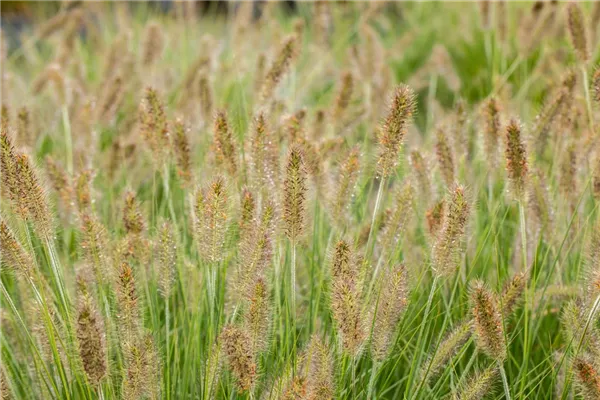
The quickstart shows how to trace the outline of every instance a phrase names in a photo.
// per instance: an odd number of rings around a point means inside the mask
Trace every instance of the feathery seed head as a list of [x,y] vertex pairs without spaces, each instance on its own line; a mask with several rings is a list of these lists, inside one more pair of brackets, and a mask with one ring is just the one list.
[[329,347],[314,333],[310,341],[307,357],[308,358],[307,391],[307,398],[313,400],[330,400],[334,398],[334,377],[333,362]]
[[577,2],[571,1],[567,7],[567,24],[572,46],[573,46],[580,61],[584,63],[588,61],[590,57],[585,19],[583,12],[580,6]]
[[299,39],[297,35],[290,35],[283,40],[269,69],[267,72],[262,84],[261,95],[261,100],[264,102],[271,99],[278,84],[287,72],[293,60],[297,55],[299,43]]
[[502,315],[505,319],[511,316],[521,299],[521,297],[527,285],[528,274],[524,272],[517,272],[505,286],[500,299],[500,305],[502,308]]
[[227,120],[227,115],[224,110],[220,110],[216,113],[214,125],[214,140],[213,144],[215,152],[217,166],[224,166],[232,177],[236,176],[237,166],[237,152],[233,136]]
[[399,153],[402,145],[407,126],[411,121],[416,106],[414,93],[412,89],[406,85],[401,85],[396,88],[384,123],[380,130],[378,139],[379,147],[378,172],[383,177],[389,176],[397,165]]
[[498,377],[499,373],[497,366],[492,366],[479,373],[474,376],[457,392],[453,396],[453,400],[481,400],[491,393]]
[[413,210],[414,190],[410,180],[407,179],[401,188],[396,193],[393,207],[390,213],[388,214],[383,226],[379,242],[381,247],[382,252],[386,253],[389,257],[393,256],[393,250],[407,229],[407,226],[414,214]]
[[170,135],[166,116],[164,106],[155,89],[148,87],[140,105],[139,116],[140,133],[146,142],[154,158],[156,168],[160,168],[167,159],[170,146]]
[[342,76],[339,90],[336,98],[334,107],[333,112],[333,118],[337,120],[342,117],[344,112],[349,106],[353,91],[354,85],[354,79],[352,74],[350,71],[346,71]]
[[259,112],[254,120],[252,132],[250,140],[250,172],[252,185],[257,189],[260,188],[264,195],[275,189],[278,178],[279,167],[279,156],[278,149],[272,134],[267,125],[267,117],[264,112]]
[[307,173],[302,150],[299,146],[294,145],[289,152],[286,164],[285,176],[283,184],[283,206],[284,210],[283,217],[285,225],[285,234],[292,242],[296,242],[302,234],[305,228],[306,216]]
[[[593,91],[594,99],[600,106],[600,68],[597,68],[593,76],[592,81],[592,85]],[[598,9],[600,10],[600,6]]]
[[65,210],[69,210],[72,197],[72,188],[71,183],[63,166],[58,164],[51,156],[47,156],[45,160],[46,162],[46,173],[51,186],[58,195]]
[[351,149],[346,158],[340,166],[338,172],[336,179],[337,183],[334,196],[331,201],[332,215],[333,221],[341,228],[348,224],[348,210],[354,194],[354,190],[359,176],[360,168],[360,151],[358,145]]
[[384,273],[380,281],[381,289],[375,312],[372,339],[371,343],[373,355],[379,361],[384,360],[390,352],[397,326],[408,302],[407,295],[407,270],[405,264],[398,264]]
[[3,219],[0,219],[0,245],[2,257],[1,256],[2,265],[9,269],[17,272],[26,279],[29,279],[32,275],[32,270],[34,266],[34,261],[32,256],[21,245],[10,228]]
[[440,170],[445,183],[448,188],[452,187],[454,180],[454,158],[444,129],[440,127],[436,131],[436,135],[437,139],[435,144],[436,154]]
[[216,176],[204,190],[197,192],[195,210],[196,208],[196,219],[195,228],[201,251],[201,256],[208,261],[214,263],[221,261],[224,257],[223,250],[225,242],[225,237],[229,215],[229,206],[226,180],[221,176]]
[[222,349],[226,357],[230,369],[235,376],[238,389],[242,392],[251,391],[255,383],[257,371],[257,367],[255,361],[254,356],[251,351],[252,347],[251,339],[246,330],[240,328],[234,325],[226,325],[219,336],[219,340],[222,345]]
[[145,228],[145,221],[143,216],[141,212],[139,203],[134,192],[128,191],[125,196],[123,212],[123,221],[125,229],[127,233],[136,234],[141,234]]
[[146,27],[143,49],[143,53],[142,61],[143,65],[148,66],[154,63],[155,60],[159,58],[163,50],[164,44],[164,35],[160,24],[156,22],[150,22]]
[[506,349],[503,330],[502,315],[500,311],[494,294],[480,281],[476,281],[473,285],[470,293],[473,319],[473,326],[476,343],[480,350],[495,360],[501,362],[506,358]]
[[89,169],[85,169],[77,175],[74,183],[75,197],[75,202],[78,209],[80,213],[90,212],[92,203],[92,197],[90,188],[93,177],[93,172]]
[[251,229],[251,225],[255,219],[256,200],[253,193],[247,188],[243,188],[241,196],[240,218],[239,225],[241,233],[245,233]]
[[432,207],[427,210],[425,215],[427,223],[428,230],[431,237],[436,238],[442,226],[443,226],[445,210],[445,201],[446,200],[442,199],[436,202]]
[[30,116],[28,108],[24,106],[25,107],[20,108],[17,115],[17,136],[21,142],[29,146],[33,145],[33,134],[31,130],[31,125]]
[[498,152],[498,141],[500,136],[501,126],[500,114],[501,110],[499,102],[496,97],[490,97],[484,104],[483,110],[484,128],[484,140],[486,157],[491,161],[491,167],[494,167],[496,162],[496,156]]
[[108,240],[106,230],[102,224],[94,214],[84,212],[80,214],[81,228],[80,227],[81,235],[80,244],[82,256],[94,271],[97,282],[100,284],[106,281],[106,276],[109,274],[108,267],[111,261],[108,255]]
[[526,187],[528,171],[528,164],[526,151],[522,136],[520,122],[513,118],[509,123],[506,129],[506,148],[505,152],[506,160],[506,167],[513,193],[519,199],[523,198]]
[[432,262],[434,271],[437,275],[442,276],[452,273],[455,269],[460,259],[461,242],[464,237],[470,213],[470,205],[463,186],[457,185],[449,195],[445,203],[445,212],[443,221],[443,225],[432,250]]
[[271,320],[270,321],[271,314],[270,297],[269,288],[265,279],[261,277],[255,280],[253,287],[247,299],[248,304],[248,308],[245,315],[245,328],[248,332],[251,340],[251,352],[256,356],[267,349],[269,342],[269,335]]
[[586,356],[577,356],[573,362],[573,367],[575,374],[575,378],[581,394],[585,400],[591,400],[600,398],[600,373],[597,366]]
[[157,259],[159,263],[159,273],[158,284],[160,293],[167,299],[169,298],[174,278],[177,259],[177,251],[172,224],[165,220],[160,226],[158,234],[158,255]]
[[441,343],[433,355],[429,363],[427,363],[422,367],[421,376],[424,377],[428,370],[427,381],[430,382],[438,376],[447,366],[450,361],[471,336],[471,322],[461,322],[451,331]]
[[96,308],[90,295],[86,293],[80,293],[76,327],[79,350],[79,354],[86,374],[90,382],[93,386],[97,386],[101,380],[106,375],[107,369],[106,356],[104,338],[102,327],[101,318],[97,312]]
[[175,156],[178,174],[182,181],[185,187],[190,187],[193,177],[192,172],[191,150],[188,135],[188,130],[182,120],[177,119],[174,124],[173,152]]
[[419,151],[415,150],[410,153],[410,164],[412,168],[412,172],[418,184],[419,188],[420,195],[424,198],[429,198],[431,187],[429,176],[429,170],[427,164],[425,160]]

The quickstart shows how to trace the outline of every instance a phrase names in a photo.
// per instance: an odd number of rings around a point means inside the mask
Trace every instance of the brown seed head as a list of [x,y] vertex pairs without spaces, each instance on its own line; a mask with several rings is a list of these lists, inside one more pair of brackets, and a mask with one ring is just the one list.
[[443,128],[437,128],[436,135],[437,138],[435,146],[437,159],[440,171],[445,183],[448,188],[452,187],[454,180],[454,159],[451,148],[448,142],[446,134]]
[[579,391],[585,400],[600,399],[600,374],[596,365],[585,356],[578,356],[573,362],[573,367],[575,374],[575,378],[579,388]]
[[75,180],[73,184],[74,189],[75,201],[79,213],[87,213],[91,211],[92,201],[91,188],[90,188],[93,178],[93,174],[92,170],[88,169],[84,169],[77,175]]
[[111,261],[108,253],[109,249],[107,233],[105,228],[95,215],[90,213],[82,213],[80,216],[81,226],[80,230],[81,234],[80,243],[82,257],[93,270],[98,284],[105,283],[110,272],[108,267]]
[[249,334],[251,341],[250,351],[256,356],[267,349],[269,342],[269,335],[271,326],[271,309],[269,288],[265,279],[263,277],[256,279],[247,299],[247,310],[245,314],[244,328]]
[[423,366],[421,371],[421,375],[423,378],[429,369],[426,379],[430,382],[439,376],[439,375],[448,365],[450,361],[471,336],[471,323],[463,321],[456,326],[446,337],[435,350],[430,361]]
[[158,284],[160,293],[167,299],[169,298],[171,291],[175,274],[177,259],[177,251],[172,224],[164,220],[160,225],[158,236],[158,253],[157,260],[159,263],[159,271]]
[[84,370],[90,382],[93,386],[97,386],[101,380],[106,374],[107,370],[106,359],[106,353],[104,339],[104,335],[101,320],[91,296],[85,293],[80,293],[76,327],[79,352]]
[[517,272],[505,286],[500,300],[501,311],[504,319],[510,317],[520,301],[523,293],[527,286],[528,275],[524,272]]
[[142,61],[143,65],[148,66],[154,63],[155,60],[159,58],[162,53],[164,45],[164,35],[161,27],[159,23],[155,22],[150,22],[146,27],[144,42],[143,47],[143,53]]
[[506,148],[505,152],[506,160],[506,167],[509,179],[514,195],[519,199],[523,198],[526,187],[528,171],[528,164],[526,151],[522,136],[520,123],[516,119],[512,119],[509,123],[506,129]]
[[415,150],[410,153],[410,164],[412,168],[412,172],[419,187],[418,187],[420,194],[422,198],[429,198],[431,189],[431,184],[429,178],[429,169],[425,160],[419,151]]
[[213,145],[215,153],[217,166],[224,166],[232,177],[236,176],[237,166],[237,152],[233,136],[229,126],[226,113],[224,110],[219,110],[215,116]]
[[500,311],[494,294],[480,281],[476,281],[472,286],[470,297],[473,317],[473,330],[478,348],[490,357],[497,361],[502,362],[506,357],[506,350],[502,319],[502,315]]
[[160,168],[166,160],[170,147],[170,135],[166,116],[163,104],[159,98],[158,93],[153,88],[149,87],[145,90],[145,95],[140,105],[139,118],[140,133],[146,142],[154,158],[156,168]]
[[271,99],[278,84],[289,69],[293,59],[297,56],[299,38],[295,35],[290,35],[283,40],[269,69],[267,72],[262,84],[261,95],[261,100],[264,102]]
[[384,123],[380,130],[378,139],[379,147],[378,172],[381,176],[385,177],[389,176],[397,165],[399,153],[402,145],[407,125],[409,124],[415,109],[415,98],[413,90],[404,84],[396,88]]
[[237,388],[242,392],[251,391],[256,380],[257,368],[251,349],[252,342],[248,332],[234,325],[226,325],[223,329],[219,337],[222,346],[222,350],[226,356],[229,367],[236,379]]
[[442,226],[443,226],[445,210],[445,200],[443,199],[434,204],[432,207],[428,209],[425,216],[429,233],[432,238],[436,238]]
[[401,188],[396,193],[393,207],[391,211],[387,216],[382,229],[379,241],[381,247],[381,251],[389,257],[393,257],[393,252],[404,233],[414,214],[413,207],[413,203],[415,195],[411,182],[408,179]]
[[265,195],[274,190],[278,179],[279,163],[279,157],[277,145],[272,133],[267,125],[267,118],[264,112],[259,112],[254,120],[252,132],[250,140],[250,173],[252,185],[259,190]]
[[196,219],[195,228],[201,251],[201,256],[206,260],[213,263],[221,261],[224,257],[223,250],[225,243],[225,237],[229,215],[229,207],[226,180],[221,176],[216,176],[204,190],[197,192],[196,199]]
[[338,172],[336,179],[336,187],[333,198],[331,200],[332,219],[337,224],[338,228],[342,229],[349,223],[348,218],[348,214],[350,205],[354,196],[355,187],[359,176],[360,168],[360,151],[358,145],[351,149],[346,158],[340,166]]
[[491,168],[495,168],[496,164],[498,149],[498,142],[501,132],[501,110],[499,102],[496,97],[491,97],[484,103],[483,110],[484,132],[484,142],[486,158],[489,160]]
[[495,382],[498,378],[499,372],[497,366],[492,366],[478,373],[471,378],[469,380],[462,388],[453,395],[453,400],[481,400],[490,394],[493,390]]
[[339,90],[335,102],[332,115],[335,120],[342,118],[345,111],[349,106],[353,91],[354,87],[354,79],[352,73],[349,71],[347,71],[342,74]]

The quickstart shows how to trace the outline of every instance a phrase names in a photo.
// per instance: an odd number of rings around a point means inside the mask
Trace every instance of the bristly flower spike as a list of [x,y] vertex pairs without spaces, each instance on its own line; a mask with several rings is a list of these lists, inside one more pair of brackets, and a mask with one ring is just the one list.
[[299,238],[302,234],[305,228],[306,220],[307,173],[301,148],[298,146],[293,146],[290,150],[288,156],[285,173],[285,178],[283,184],[283,206],[284,210],[283,217],[285,224],[285,233],[292,243],[296,243]]
[[506,129],[506,148],[505,152],[506,160],[506,167],[510,184],[513,192],[517,199],[523,199],[526,187],[528,171],[528,164],[526,151],[522,136],[522,129],[518,120],[512,119],[509,123]]
[[405,85],[400,85],[395,91],[390,106],[388,114],[383,125],[380,129],[378,138],[379,148],[379,157],[377,167],[378,173],[383,177],[389,176],[397,165],[399,153],[402,145],[407,125],[409,124],[415,110],[415,96],[413,90]]
[[506,350],[505,339],[503,329],[502,314],[494,294],[480,281],[476,281],[472,286],[470,295],[473,319],[473,328],[476,342],[479,349],[496,361],[501,362],[506,358]]
[[571,43],[576,52],[577,56],[582,63],[588,62],[590,55],[588,44],[588,37],[586,29],[586,25],[584,15],[580,5],[576,2],[572,1],[567,6],[567,23]]

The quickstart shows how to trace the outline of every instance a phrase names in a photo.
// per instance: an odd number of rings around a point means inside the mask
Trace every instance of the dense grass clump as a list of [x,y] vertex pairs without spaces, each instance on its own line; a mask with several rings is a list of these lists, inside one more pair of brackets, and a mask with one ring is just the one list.
[[1,194],[0,214],[1,280],[0,388],[3,399],[447,399],[600,399],[600,69],[600,3],[537,2],[532,4],[501,1],[476,3],[298,2],[293,6],[275,2],[193,3],[66,2],[56,9],[32,3],[24,25],[3,17],[2,37]]

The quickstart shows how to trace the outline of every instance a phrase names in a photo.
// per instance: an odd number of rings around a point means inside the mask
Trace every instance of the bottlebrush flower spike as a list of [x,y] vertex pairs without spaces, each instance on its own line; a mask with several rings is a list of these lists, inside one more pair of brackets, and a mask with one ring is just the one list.
[[12,231],[3,219],[0,219],[0,245],[2,252],[1,262],[9,270],[18,272],[22,276],[27,279],[31,278],[34,265],[33,257],[22,247]]
[[223,110],[219,110],[216,115],[214,125],[214,138],[213,143],[216,159],[217,166],[221,166],[226,168],[231,177],[235,177],[237,170],[237,152],[233,136],[228,122],[226,112]]
[[334,398],[334,374],[332,358],[329,348],[317,335],[313,335],[310,341],[307,357],[308,367],[307,382],[307,386],[306,390],[308,399],[325,400]]
[[572,45],[576,52],[577,56],[581,62],[585,63],[589,60],[590,56],[588,44],[588,37],[584,15],[582,10],[579,4],[575,2],[570,2],[567,7],[567,26]]
[[337,327],[344,351],[352,355],[356,355],[365,339],[366,334],[361,313],[362,307],[361,294],[362,286],[359,277],[359,272],[358,263],[351,247],[346,241],[340,240],[336,245],[332,256],[331,265],[331,306],[333,317]]
[[271,99],[278,84],[289,69],[292,62],[296,56],[298,51],[299,38],[295,35],[290,35],[283,40],[269,69],[267,72],[262,84],[261,95],[261,100],[264,102]]
[[573,367],[575,374],[575,378],[579,388],[579,391],[585,400],[592,400],[600,398],[600,374],[596,365],[585,356],[578,356],[573,362]]
[[348,210],[354,195],[354,190],[359,176],[360,166],[360,152],[358,146],[354,146],[350,151],[348,155],[339,168],[335,183],[337,183],[333,198],[331,200],[332,219],[340,230],[348,223]]
[[235,377],[237,388],[242,392],[251,391],[255,383],[257,371],[257,367],[253,355],[251,351],[252,347],[251,339],[246,331],[234,325],[226,325],[223,329],[219,337],[222,346],[222,350],[227,359],[228,365]]
[[484,398],[492,392],[495,383],[498,378],[499,372],[497,367],[493,366],[488,368],[472,377],[466,385],[453,395],[453,400],[480,400]]
[[448,188],[452,187],[454,180],[454,158],[444,128],[437,128],[436,135],[437,138],[435,146],[437,159],[440,171],[445,183]]
[[147,144],[151,152],[155,162],[155,167],[160,168],[165,163],[169,153],[170,145],[170,134],[163,104],[159,98],[158,93],[154,89],[150,87],[146,89],[145,95],[140,105],[139,114],[139,126],[140,132]]
[[379,148],[379,157],[377,167],[378,173],[383,177],[389,176],[397,165],[399,154],[403,141],[407,125],[409,124],[415,110],[415,98],[413,90],[404,84],[396,88],[390,105],[388,114],[383,125],[380,129],[378,138]]
[[307,174],[302,152],[300,146],[293,146],[289,152],[286,165],[285,176],[283,184],[283,217],[285,225],[285,234],[293,243],[297,241],[304,231],[306,222],[306,212]]
[[79,293],[79,300],[76,329],[80,356],[84,370],[90,382],[93,386],[97,386],[106,374],[107,370],[106,354],[103,329],[100,317],[93,302],[92,297],[86,293]]
[[481,281],[477,281],[472,285],[471,294],[470,293],[473,318],[473,327],[475,338],[478,348],[494,360],[501,362],[506,358],[506,350],[505,339],[503,329],[502,315],[494,295]]
[[144,231],[145,227],[145,221],[143,216],[141,212],[139,203],[134,192],[128,191],[125,196],[124,206],[123,211],[123,222],[125,229],[127,233],[136,234],[140,234]]
[[256,279],[247,299],[248,307],[245,314],[244,326],[250,337],[251,343],[251,352],[256,356],[267,349],[269,343],[271,323],[271,310],[269,286],[263,277]]
[[279,164],[279,156],[276,143],[272,133],[267,125],[267,115],[263,112],[259,112],[254,119],[250,141],[250,147],[249,151],[250,157],[250,173],[252,185],[256,190],[260,189],[263,195],[275,189],[278,180]]
[[190,187],[192,182],[193,176],[192,171],[191,150],[188,135],[188,130],[182,120],[177,119],[174,124],[173,150],[176,161],[178,174],[182,182],[184,187]]
[[405,309],[407,304],[407,272],[404,264],[398,264],[383,275],[381,279],[381,289],[374,318],[374,323],[372,337],[372,351],[375,359],[380,360],[385,359],[391,349],[396,328]]
[[216,263],[220,261],[224,258],[223,249],[225,242],[225,237],[229,215],[229,204],[226,181],[223,177],[217,175],[204,190],[197,192],[196,199],[196,219],[195,224],[196,234],[199,241],[201,252],[201,256],[211,263]]
[[174,280],[177,260],[177,251],[172,224],[167,221],[163,221],[160,225],[157,244],[158,248],[157,261],[159,262],[158,281],[159,292],[167,299],[169,298]]
[[512,119],[509,123],[506,129],[506,148],[505,152],[506,160],[506,167],[510,184],[513,192],[517,199],[522,199],[525,192],[528,172],[528,164],[526,150],[522,138],[521,125],[516,119]]
[[422,367],[421,376],[424,376],[428,369],[427,381],[430,382],[438,376],[447,366],[450,361],[471,336],[471,323],[470,322],[462,322],[457,325],[440,344],[432,356],[431,360]]
[[461,242],[464,236],[470,213],[470,206],[463,186],[457,185],[449,195],[445,203],[446,207],[443,225],[433,246],[432,255],[432,263],[435,274],[442,276],[452,273],[456,268],[460,260]]

